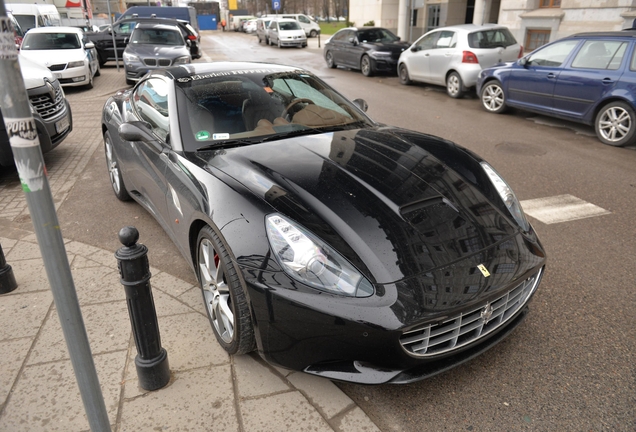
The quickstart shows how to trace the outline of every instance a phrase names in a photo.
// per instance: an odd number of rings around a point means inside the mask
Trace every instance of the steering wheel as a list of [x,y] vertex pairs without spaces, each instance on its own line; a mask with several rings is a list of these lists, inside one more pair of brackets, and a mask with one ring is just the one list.
[[289,116],[289,111],[295,106],[300,103],[312,104],[316,104],[310,99],[306,98],[299,98],[292,101],[292,102],[288,104],[281,114],[281,118],[287,119],[288,114]]

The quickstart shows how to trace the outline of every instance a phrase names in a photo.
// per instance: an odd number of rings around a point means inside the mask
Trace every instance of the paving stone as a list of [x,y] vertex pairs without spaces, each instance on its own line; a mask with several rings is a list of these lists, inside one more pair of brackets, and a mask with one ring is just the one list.
[[16,290],[11,293],[0,296],[0,314],[3,324],[0,328],[0,340],[4,340],[11,339],[34,336],[37,334],[53,302],[52,292],[48,291],[44,291],[33,293],[22,293],[19,285]]
[[332,432],[333,430],[324,419],[299,392],[295,391],[261,398],[241,401],[239,405],[245,431],[274,432],[288,431],[301,432],[307,431],[318,432]]
[[290,388],[283,380],[283,379],[275,374],[271,370],[255,360],[249,355],[233,356],[234,368],[238,383],[238,393],[241,398],[260,396],[278,392],[288,391]]
[[23,338],[0,342],[0,367],[0,399],[0,406],[5,402],[16,379],[19,371],[23,364],[25,358],[32,343],[32,338]]
[[359,407],[356,407],[346,414],[337,425],[337,429],[343,431],[370,432],[380,432],[380,430]]
[[[148,392],[142,397],[127,401],[123,406],[120,432],[155,431],[212,431],[216,432],[239,431],[239,427],[235,407],[230,365],[224,365],[175,374],[171,383],[166,387],[152,392]],[[258,429],[243,429],[247,431],[255,431]],[[126,387],[131,384],[127,382]]]
[[287,378],[295,387],[301,391],[313,405],[318,407],[325,416],[329,419],[335,416],[344,410],[350,407],[355,403],[347,396],[331,381],[327,379],[318,377],[300,372],[289,374]]

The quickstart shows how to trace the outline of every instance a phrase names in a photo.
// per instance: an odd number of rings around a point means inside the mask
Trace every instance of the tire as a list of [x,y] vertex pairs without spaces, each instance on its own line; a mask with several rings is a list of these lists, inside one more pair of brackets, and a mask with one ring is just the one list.
[[315,30],[311,30],[309,36],[310,37],[312,38],[317,37],[317,31]]
[[255,340],[250,311],[243,285],[231,258],[229,248],[209,226],[204,226],[198,234],[196,260],[195,264],[207,314],[214,333],[219,343],[229,355],[244,354],[255,350]]
[[271,46],[273,45],[271,39],[269,38],[266,39],[268,45]]
[[97,77],[101,76],[101,68],[98,63],[97,71],[96,69],[95,76]]
[[135,83],[135,81],[128,79],[126,79],[126,84],[129,85],[134,85]]
[[450,97],[458,99],[464,97],[465,91],[462,80],[460,76],[457,72],[453,72],[448,75],[446,82],[447,93]]
[[277,44],[277,45],[279,49],[282,48],[280,39],[278,39]]
[[598,139],[603,143],[608,145],[621,147],[635,142],[636,128],[636,115],[633,108],[625,102],[613,101],[602,107],[595,119],[595,129]]
[[337,66],[334,61],[332,52],[331,51],[327,51],[325,55],[325,59],[328,67],[333,69],[334,68],[338,67]]
[[360,69],[363,75],[367,77],[369,77],[373,76],[373,67],[371,59],[366,55],[363,55],[360,62]]
[[89,82],[83,87],[86,89],[92,89],[94,86],[94,84],[93,80],[94,80],[92,72],[89,67],[88,73],[89,75]]
[[112,140],[108,131],[104,135],[104,146],[107,166],[111,184],[115,196],[121,201],[129,201],[131,198],[125,187],[124,180],[120,171],[118,161],[113,149]]
[[482,87],[480,95],[482,106],[486,111],[497,114],[501,114],[507,110],[507,107],[504,92],[500,82],[494,80],[488,82]]
[[398,71],[400,83],[403,85],[409,85],[413,82],[410,79],[407,67],[404,63],[403,63],[399,65]]

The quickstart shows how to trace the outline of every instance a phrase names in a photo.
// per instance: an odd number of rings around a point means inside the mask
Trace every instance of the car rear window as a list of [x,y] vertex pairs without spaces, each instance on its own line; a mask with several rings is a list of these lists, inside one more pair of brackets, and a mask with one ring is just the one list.
[[468,43],[470,48],[486,48],[507,47],[518,43],[508,29],[501,28],[499,29],[495,29],[483,30],[471,33],[468,36]]

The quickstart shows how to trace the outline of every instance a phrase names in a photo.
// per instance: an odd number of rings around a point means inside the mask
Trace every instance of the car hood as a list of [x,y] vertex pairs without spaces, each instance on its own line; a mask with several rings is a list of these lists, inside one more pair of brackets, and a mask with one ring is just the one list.
[[74,50],[65,49],[63,50],[21,50],[20,55],[33,61],[46,66],[58,64],[63,64],[75,61],[81,61],[85,59],[86,55],[85,51],[82,49],[72,49]]
[[390,283],[416,276],[472,256],[519,232],[519,228],[510,221],[482,169],[477,158],[464,149],[435,137],[394,128],[381,127],[312,135],[265,143],[201,153],[200,157],[207,163],[231,176],[273,207],[272,212],[279,212],[298,222],[334,247],[376,283]]
[[38,63],[36,63],[20,54],[18,57],[22,76],[27,90],[45,85],[45,77],[50,83],[55,80],[50,70],[44,66]]
[[127,53],[145,57],[162,56],[173,58],[181,56],[189,55],[189,50],[185,45],[169,46],[162,46],[146,44],[133,44],[129,43],[125,51]]

